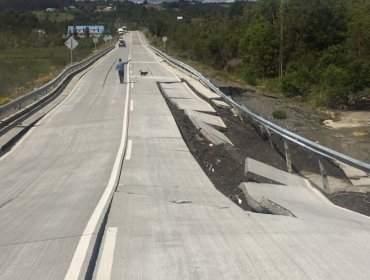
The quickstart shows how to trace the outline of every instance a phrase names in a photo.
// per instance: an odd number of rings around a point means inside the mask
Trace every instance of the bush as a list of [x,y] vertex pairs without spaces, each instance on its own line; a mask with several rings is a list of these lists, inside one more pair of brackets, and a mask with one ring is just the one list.
[[258,84],[257,75],[254,71],[247,67],[243,66],[242,66],[238,75],[240,79],[241,79],[247,83],[248,84],[255,86]]
[[312,86],[315,82],[314,74],[310,68],[304,64],[299,63],[295,63],[288,66],[288,69],[283,78],[281,82],[281,89],[284,95],[287,97],[303,96],[304,98],[308,98]]
[[272,116],[276,119],[286,119],[287,117],[286,112],[282,110],[274,110],[276,111],[272,112]]

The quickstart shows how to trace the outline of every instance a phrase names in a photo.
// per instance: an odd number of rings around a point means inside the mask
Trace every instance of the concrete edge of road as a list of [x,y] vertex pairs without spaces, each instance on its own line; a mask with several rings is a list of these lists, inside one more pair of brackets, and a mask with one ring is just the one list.
[[[82,77],[89,71],[90,71],[92,66],[106,56],[109,52],[107,53],[96,60],[86,68],[79,71],[71,74],[71,76],[54,91],[44,98],[40,100],[36,104],[32,104],[30,110],[23,116],[16,120],[15,119],[16,124],[10,124],[7,130],[4,134],[0,136],[0,158],[10,151],[21,138],[33,127],[46,115],[52,110],[56,107],[62,102],[73,92],[73,88]],[[63,95],[61,94],[67,90],[67,94]],[[71,84],[72,88],[68,89]],[[42,109],[45,109],[42,113]]]

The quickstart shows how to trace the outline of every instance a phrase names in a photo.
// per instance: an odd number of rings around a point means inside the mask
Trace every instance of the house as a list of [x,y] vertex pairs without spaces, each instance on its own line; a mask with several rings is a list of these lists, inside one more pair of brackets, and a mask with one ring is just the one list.
[[32,32],[36,34],[38,34],[38,36],[42,36],[47,34],[46,33],[45,30],[39,29],[32,29]]
[[77,33],[77,36],[80,37],[85,37],[87,32],[88,32],[90,36],[97,37],[101,36],[104,33],[105,29],[103,25],[95,25],[87,26],[89,25],[86,25],[82,26],[68,26],[67,33],[69,34],[73,34]]

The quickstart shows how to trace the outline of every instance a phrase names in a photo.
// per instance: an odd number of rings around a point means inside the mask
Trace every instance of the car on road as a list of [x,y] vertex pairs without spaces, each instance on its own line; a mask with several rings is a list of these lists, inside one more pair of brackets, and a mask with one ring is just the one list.
[[121,47],[126,47],[126,43],[123,39],[119,39],[118,46]]

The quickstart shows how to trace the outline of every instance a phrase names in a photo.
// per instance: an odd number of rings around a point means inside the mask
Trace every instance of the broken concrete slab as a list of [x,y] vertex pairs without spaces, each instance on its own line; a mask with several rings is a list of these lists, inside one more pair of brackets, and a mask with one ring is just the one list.
[[209,125],[205,123],[199,119],[193,116],[190,116],[189,118],[202,135],[209,141],[215,145],[224,144],[228,144],[233,146],[233,144],[228,138],[225,134],[219,131],[210,125]]
[[352,179],[360,178],[369,177],[369,174],[359,169],[353,167],[346,164],[341,163],[340,166],[341,168],[345,173],[348,178],[354,178]]
[[366,186],[370,185],[370,179],[369,174],[361,170],[345,164],[341,163],[339,165],[340,167],[346,175],[346,176],[353,186]]
[[232,107],[227,103],[223,101],[219,100],[212,99],[214,100],[211,100],[211,104],[215,105],[216,107],[225,109],[229,109]]
[[[319,219],[325,220],[329,219],[333,221],[342,219],[343,213],[349,211],[334,205],[324,197],[318,193],[312,188],[299,188],[291,186],[272,184],[263,184],[248,182],[249,183],[244,182],[238,187],[241,189],[245,188],[244,194],[250,197],[248,201],[254,200],[255,202],[249,206],[253,209],[257,203],[260,208],[268,209],[272,206],[266,206],[265,202],[260,203],[263,199],[267,199],[290,211],[295,216],[299,218],[304,218],[317,221]],[[354,216],[358,216],[358,214],[350,211]],[[343,211],[338,211],[339,208]],[[269,211],[274,211],[270,209]]]
[[269,210],[272,214],[279,215],[283,216],[296,217],[290,210],[268,199],[262,198],[260,202],[261,206]]
[[221,99],[221,97],[217,94],[208,88],[206,87],[197,80],[190,78],[183,78],[183,79],[189,86],[193,91],[201,97],[209,102],[212,100],[217,99]]
[[205,113],[195,111],[191,110],[185,110],[184,113],[189,117],[191,116],[215,127],[217,130],[222,131],[226,131],[227,128],[225,124],[222,119],[218,116],[213,115]]
[[[245,197],[247,203],[252,209],[254,211],[258,213],[271,214],[280,215],[285,216],[296,217],[290,210],[269,199],[270,198],[265,198],[264,196],[259,193],[255,194],[253,189],[251,195],[248,191],[248,187],[252,186],[251,185],[247,183],[242,183],[238,186],[242,191]],[[256,184],[254,185],[260,185],[258,184],[254,183]]]
[[282,184],[300,187],[305,187],[306,185],[305,179],[296,175],[283,171],[263,163],[258,161],[251,158],[246,158],[245,165],[245,174],[249,172],[253,173],[271,180]]
[[189,110],[205,112],[210,112],[214,113],[216,112],[211,105],[201,100],[195,99],[181,99],[171,98],[171,101],[175,104],[178,109],[183,110]]
[[186,99],[196,99],[197,97],[191,92],[189,90],[185,85],[185,83],[161,83],[161,88],[164,95],[169,99],[173,98]]

